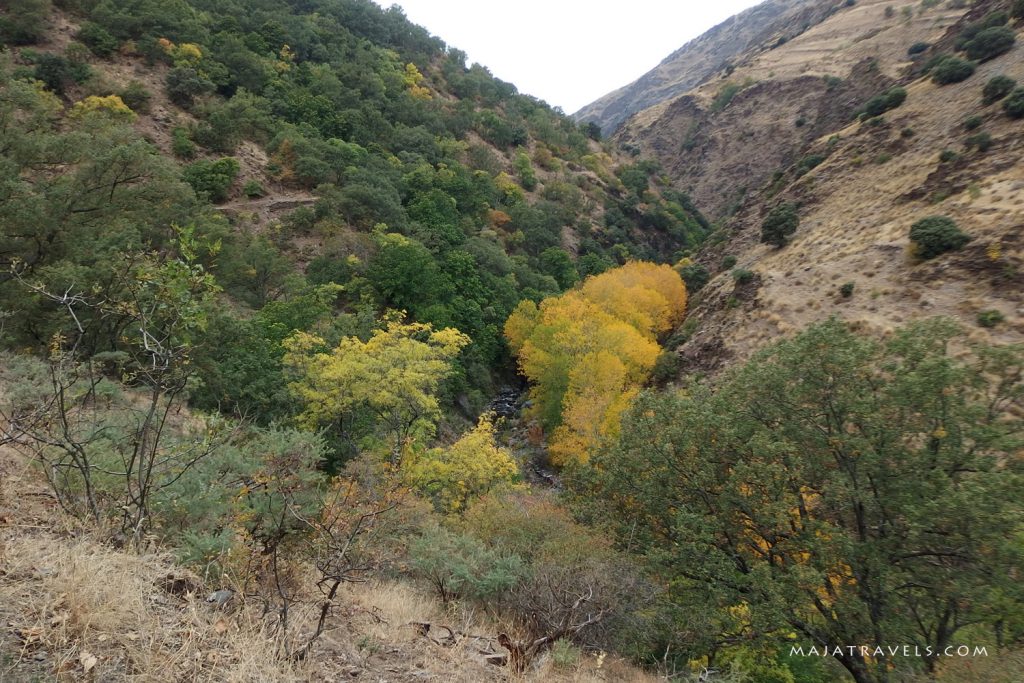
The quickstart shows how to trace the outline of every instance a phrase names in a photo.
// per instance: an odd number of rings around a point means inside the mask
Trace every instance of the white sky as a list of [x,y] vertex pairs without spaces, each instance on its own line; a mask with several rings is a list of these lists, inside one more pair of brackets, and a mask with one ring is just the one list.
[[759,0],[609,0],[603,3],[590,0],[391,0],[374,0],[383,6],[400,5],[410,20],[428,29],[449,45],[467,52],[469,63],[477,62],[489,68],[495,76],[516,85],[521,92],[536,96],[570,114],[599,97],[640,77],[686,42],[733,15],[757,4]]

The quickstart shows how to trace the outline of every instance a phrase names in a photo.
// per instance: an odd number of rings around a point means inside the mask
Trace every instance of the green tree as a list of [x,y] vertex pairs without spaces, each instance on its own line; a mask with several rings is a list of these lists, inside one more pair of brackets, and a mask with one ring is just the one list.
[[215,203],[221,203],[228,199],[230,190],[240,170],[239,162],[230,156],[216,160],[201,160],[187,166],[184,170],[182,176],[187,183],[192,186],[197,195]]
[[960,249],[971,240],[970,236],[963,232],[952,218],[941,216],[932,216],[917,221],[911,226],[910,235],[910,240],[914,244],[917,256],[923,259],[933,258],[943,253]]
[[761,241],[780,248],[788,244],[789,238],[798,228],[800,219],[796,205],[788,202],[775,206],[768,214],[762,224]]
[[1020,460],[1013,455],[1021,447],[1024,347],[975,347],[970,361],[955,360],[948,347],[960,332],[951,322],[937,318],[906,327],[885,342],[857,335],[835,318],[764,351],[711,386],[691,387],[686,393],[643,396],[624,421],[621,442],[598,455],[582,493],[601,517],[616,524],[621,541],[647,557],[673,586],[673,598],[681,607],[701,605],[719,634],[704,645],[714,651],[737,634],[745,642],[785,643],[790,632],[807,644],[910,643],[929,654],[914,662],[882,652],[829,651],[858,683],[879,683],[896,679],[891,667],[921,666],[933,671],[945,647],[963,642],[965,629],[1021,618],[1021,588],[1012,578],[1024,559],[1019,539],[1024,487]]

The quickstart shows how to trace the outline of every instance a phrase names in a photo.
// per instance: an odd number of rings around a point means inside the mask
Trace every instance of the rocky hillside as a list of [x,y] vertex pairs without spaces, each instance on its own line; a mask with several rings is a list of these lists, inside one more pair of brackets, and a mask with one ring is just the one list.
[[729,19],[672,53],[656,67],[637,80],[603,97],[581,109],[575,116],[580,121],[598,123],[606,134],[613,132],[631,115],[659,103],[685,93],[729,66],[735,57],[764,44],[788,39],[800,31],[805,24],[815,23],[825,16],[829,9],[809,0],[768,0]]
[[[958,318],[980,339],[1002,342],[1020,341],[1024,328],[1022,227],[1024,200],[1024,175],[1021,170],[1020,120],[1007,114],[1002,102],[984,102],[982,88],[997,75],[1024,82],[1024,50],[1020,46],[1020,22],[1011,18],[1008,27],[1019,39],[1010,51],[976,63],[976,71],[963,81],[941,85],[926,71],[930,61],[955,52],[962,35],[994,12],[1009,11],[1009,3],[893,3],[880,0],[859,0],[781,45],[751,50],[734,60],[736,66],[682,95],[634,115],[615,137],[659,159],[671,181],[721,226],[696,260],[713,275],[679,340],[684,369],[710,371],[749,354],[775,338],[835,314],[882,332],[913,318],[941,314]],[[962,249],[923,261],[908,237],[912,224],[931,215],[952,218],[971,239]],[[772,208],[782,203],[796,208],[800,226],[782,249],[761,243],[762,224]],[[906,101],[880,116],[856,115],[872,97],[898,86],[906,90]]]

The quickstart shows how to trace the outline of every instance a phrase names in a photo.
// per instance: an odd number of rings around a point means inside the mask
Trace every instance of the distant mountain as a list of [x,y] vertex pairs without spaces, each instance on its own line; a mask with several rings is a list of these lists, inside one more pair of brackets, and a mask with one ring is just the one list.
[[762,43],[791,37],[799,31],[801,20],[810,21],[811,17],[828,11],[828,7],[815,0],[768,0],[756,6],[730,18],[671,54],[655,68],[632,83],[604,96],[583,108],[573,116],[580,121],[598,123],[606,134],[613,132],[632,114],[685,92],[701,83],[716,73],[726,68],[735,57]]

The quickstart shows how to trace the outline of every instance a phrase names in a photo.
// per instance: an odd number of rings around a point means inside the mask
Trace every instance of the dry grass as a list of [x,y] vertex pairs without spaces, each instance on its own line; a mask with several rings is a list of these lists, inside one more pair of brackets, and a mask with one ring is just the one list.
[[[281,682],[321,680],[476,683],[484,681],[644,683],[659,680],[609,655],[585,655],[573,666],[558,668],[549,656],[542,657],[521,677],[485,662],[483,652],[502,652],[493,638],[503,629],[478,611],[446,610],[429,594],[403,581],[348,585],[338,598],[327,630],[305,662],[292,663],[276,655],[276,640],[254,601],[220,610],[205,602],[208,591],[219,586],[203,587],[197,577],[178,565],[168,552],[130,553],[105,545],[99,536],[61,516],[35,471],[18,455],[0,447],[0,681],[16,683],[35,681],[140,681]],[[292,634],[299,643],[310,632],[316,605],[311,602],[292,611]],[[449,641],[443,628],[432,627],[430,640],[415,625],[421,623],[447,626],[461,635]],[[169,577],[179,580],[174,590],[169,590]]]

